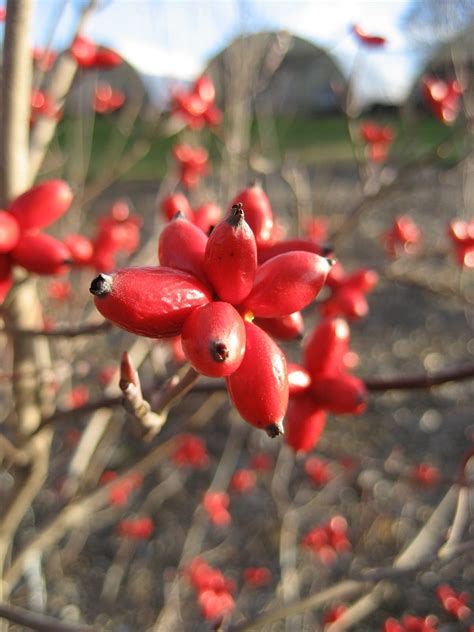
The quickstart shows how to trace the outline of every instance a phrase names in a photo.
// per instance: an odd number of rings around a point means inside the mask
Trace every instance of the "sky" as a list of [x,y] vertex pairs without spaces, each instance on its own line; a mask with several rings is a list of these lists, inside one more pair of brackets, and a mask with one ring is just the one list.
[[[242,33],[284,29],[322,47],[332,55],[346,75],[357,65],[357,89],[361,101],[400,101],[409,93],[423,62],[422,54],[407,38],[400,21],[408,6],[408,0],[252,0],[100,0],[99,9],[86,22],[84,33],[99,43],[114,47],[139,71],[150,76],[166,76],[189,81],[200,73],[208,61],[236,36]],[[60,48],[69,42],[83,0],[37,0],[34,20],[33,39],[38,46],[52,40],[54,47]],[[350,30],[356,22],[366,31],[385,36],[388,42],[384,49],[367,49],[361,50]]]

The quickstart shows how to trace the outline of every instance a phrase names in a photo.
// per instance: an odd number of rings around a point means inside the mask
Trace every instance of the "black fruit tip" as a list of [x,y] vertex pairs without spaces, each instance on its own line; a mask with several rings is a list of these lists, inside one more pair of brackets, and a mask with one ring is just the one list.
[[328,244],[324,245],[322,245],[322,254],[325,256],[327,256],[333,253],[333,247]]
[[62,263],[65,265],[72,265],[74,264],[74,260],[71,258],[67,258],[62,261]]
[[337,260],[333,258],[326,258],[327,261],[330,267],[334,266],[337,262]]
[[178,210],[175,214],[172,219],[173,221],[179,219],[185,219],[185,215],[182,211]]
[[231,226],[238,226],[245,218],[243,207],[242,203],[238,203],[233,205],[229,216],[227,220]]
[[304,337],[304,334],[302,333],[298,333],[297,335],[296,333],[295,340],[300,341],[302,341]]
[[213,358],[216,362],[223,362],[229,357],[229,352],[225,343],[221,342],[213,342],[211,345],[211,354]]
[[108,295],[112,290],[112,277],[106,274],[100,273],[92,282],[89,291],[96,296],[101,297]]
[[275,438],[280,435],[284,435],[284,429],[282,421],[280,421],[273,424],[271,424],[265,427],[265,430],[267,434],[270,438]]

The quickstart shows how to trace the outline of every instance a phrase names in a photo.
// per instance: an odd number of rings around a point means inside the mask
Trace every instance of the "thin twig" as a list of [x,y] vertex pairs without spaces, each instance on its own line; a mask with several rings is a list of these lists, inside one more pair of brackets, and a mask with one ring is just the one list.
[[91,632],[94,628],[87,625],[78,624],[63,622],[58,619],[18,607],[9,605],[4,603],[0,603],[0,617],[12,622],[40,632]]
[[0,329],[0,334],[5,333],[20,336],[62,337],[69,338],[73,338],[81,336],[87,336],[101,334],[110,330],[112,325],[108,320],[100,323],[93,323],[84,325],[77,327],[65,327],[51,330],[37,329],[22,329],[7,325]]

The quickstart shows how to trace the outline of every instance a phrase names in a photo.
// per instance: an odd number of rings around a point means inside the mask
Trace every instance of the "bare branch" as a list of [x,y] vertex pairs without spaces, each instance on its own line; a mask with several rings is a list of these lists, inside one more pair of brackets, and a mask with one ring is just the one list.
[[85,625],[63,622],[55,618],[14,606],[9,605],[4,603],[0,603],[0,617],[12,622],[40,632],[90,632],[94,629],[89,626]]

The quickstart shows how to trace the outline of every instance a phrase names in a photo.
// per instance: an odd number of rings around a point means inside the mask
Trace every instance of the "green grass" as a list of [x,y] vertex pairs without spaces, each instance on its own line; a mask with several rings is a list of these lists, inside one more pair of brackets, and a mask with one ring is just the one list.
[[[154,134],[151,126],[143,122],[137,123],[130,138],[126,141],[117,127],[117,119],[113,117],[97,117],[91,130],[91,120],[64,119],[58,127],[58,145],[65,157],[64,172],[84,170],[84,156],[90,156],[87,173],[87,180],[94,179],[102,170],[122,161],[130,148],[140,139],[152,143],[148,153],[123,174],[122,178],[129,180],[157,180],[163,177],[172,161],[170,154],[172,145],[182,138],[178,135],[163,138]],[[277,162],[289,154],[292,159],[306,165],[348,165],[354,162],[354,153],[349,138],[347,123],[342,114],[309,118],[296,117],[254,121],[251,130],[252,146],[264,156]],[[413,126],[403,126],[396,115],[380,117],[363,117],[384,124],[389,124],[396,130],[396,138],[392,151],[402,162],[430,150],[450,134],[450,130],[431,117],[420,117]],[[191,137],[209,148],[212,161],[216,165],[220,155],[219,142],[209,131],[187,133],[187,138]],[[92,131],[92,146],[90,141]]]

